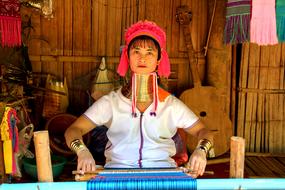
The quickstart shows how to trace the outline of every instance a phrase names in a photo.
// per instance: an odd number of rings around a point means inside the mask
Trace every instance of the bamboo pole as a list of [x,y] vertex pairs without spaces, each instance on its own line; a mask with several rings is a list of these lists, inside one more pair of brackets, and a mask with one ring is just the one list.
[[243,178],[244,176],[244,170],[245,152],[245,139],[241,137],[233,136],[231,138],[230,157],[230,178]]
[[37,169],[38,181],[43,182],[53,182],[53,177],[51,159],[50,153],[49,138],[48,131],[46,130],[44,131],[40,131],[34,132],[34,141],[35,147],[36,159]]

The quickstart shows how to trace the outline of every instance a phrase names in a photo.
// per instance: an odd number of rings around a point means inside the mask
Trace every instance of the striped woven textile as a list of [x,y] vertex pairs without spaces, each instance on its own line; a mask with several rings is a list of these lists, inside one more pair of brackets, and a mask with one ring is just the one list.
[[228,0],[226,6],[226,20],[224,32],[224,42],[227,44],[234,44],[249,41],[250,23],[250,22],[251,0]]

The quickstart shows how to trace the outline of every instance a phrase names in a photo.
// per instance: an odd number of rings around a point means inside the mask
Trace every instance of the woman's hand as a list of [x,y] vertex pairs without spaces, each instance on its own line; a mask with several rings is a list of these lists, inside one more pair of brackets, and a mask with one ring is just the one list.
[[204,174],[207,162],[206,154],[205,151],[204,151],[200,149],[195,149],[190,158],[187,164],[186,163],[186,168],[190,171],[189,174],[191,177],[196,178],[199,176],[202,176]]
[[77,153],[78,158],[77,163],[78,161],[77,167],[77,171],[78,171],[83,174],[86,172],[88,172],[95,171],[96,169],[96,164],[94,159],[92,155],[88,149],[85,149]]

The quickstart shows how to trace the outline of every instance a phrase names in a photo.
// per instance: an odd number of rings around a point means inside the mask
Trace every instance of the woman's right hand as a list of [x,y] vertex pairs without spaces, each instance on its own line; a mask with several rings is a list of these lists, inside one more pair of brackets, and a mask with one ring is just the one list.
[[88,149],[86,149],[79,151],[77,154],[78,158],[77,163],[77,171],[83,174],[87,172],[94,172],[96,169],[96,164],[94,159],[92,155]]

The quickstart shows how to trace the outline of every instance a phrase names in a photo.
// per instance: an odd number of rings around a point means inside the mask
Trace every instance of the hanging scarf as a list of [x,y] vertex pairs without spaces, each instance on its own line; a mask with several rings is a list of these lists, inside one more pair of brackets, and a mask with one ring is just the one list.
[[4,160],[5,170],[6,174],[14,174],[17,172],[15,156],[14,154],[18,152],[18,147],[19,149],[18,142],[18,131],[17,124],[19,121],[16,110],[10,107],[5,107],[5,111],[2,119],[0,127],[1,135],[1,139],[3,142],[3,151],[5,152],[4,156]]
[[250,12],[251,6],[251,0],[228,0],[226,6],[226,22],[224,32],[224,42],[227,44],[232,44],[245,42],[250,40],[249,39]]
[[6,46],[11,47],[16,46],[20,46],[21,44],[21,23],[20,8],[20,4],[19,0],[0,0],[0,25],[1,39],[1,43],[2,47]]
[[276,0],[276,24],[278,39],[279,42],[284,42],[285,40],[285,1],[283,0]]
[[255,43],[259,45],[270,45],[277,44],[278,42],[276,29],[276,25],[275,4],[275,0],[252,0],[252,16],[251,20],[250,37],[250,42]]

